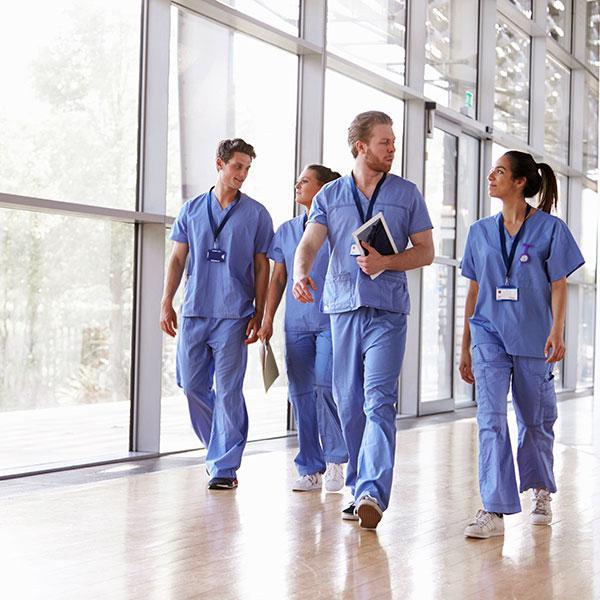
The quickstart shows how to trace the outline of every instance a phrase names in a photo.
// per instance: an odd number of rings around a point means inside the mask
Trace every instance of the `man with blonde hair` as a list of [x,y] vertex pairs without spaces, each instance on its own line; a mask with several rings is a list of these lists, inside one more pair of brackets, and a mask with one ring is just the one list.
[[[343,519],[359,521],[362,528],[375,529],[388,505],[392,482],[395,448],[397,391],[406,338],[406,321],[409,310],[406,271],[431,264],[434,254],[430,220],[423,197],[413,183],[389,173],[395,156],[395,138],[390,117],[383,112],[369,111],[358,115],[348,128],[348,141],[355,163],[351,173],[326,185],[316,196],[306,229],[297,251],[294,266],[294,297],[302,303],[313,302],[314,283],[310,271],[317,252],[327,236],[330,246],[330,257],[322,298],[323,311],[330,314],[333,343],[333,390],[349,455],[346,483],[351,489],[354,499],[342,513]],[[353,245],[352,232],[372,217],[374,211],[383,213],[399,252],[392,255],[383,255],[364,242],[364,257]],[[385,271],[373,280],[370,275]],[[409,240],[413,246],[406,250]]]

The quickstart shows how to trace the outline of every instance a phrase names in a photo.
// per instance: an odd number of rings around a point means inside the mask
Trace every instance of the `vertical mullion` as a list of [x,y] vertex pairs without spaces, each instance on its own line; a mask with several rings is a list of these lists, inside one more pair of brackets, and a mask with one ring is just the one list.
[[[160,444],[160,418],[162,355],[162,332],[158,326],[164,273],[165,235],[164,224],[137,224],[136,247],[136,293],[134,326],[132,401],[131,450],[139,452],[158,452]],[[166,214],[166,191],[170,28],[170,0],[144,0],[143,8],[145,16],[142,39],[141,102],[138,196],[138,207],[141,211]]]

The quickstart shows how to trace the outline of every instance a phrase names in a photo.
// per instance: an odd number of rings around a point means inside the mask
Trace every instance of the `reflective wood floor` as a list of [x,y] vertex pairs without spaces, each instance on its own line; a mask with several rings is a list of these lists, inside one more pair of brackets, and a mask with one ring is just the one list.
[[[396,471],[391,505],[376,532],[362,530],[354,523],[342,522],[339,515],[348,498],[342,494],[292,493],[294,447],[287,440],[251,443],[239,474],[240,486],[235,492],[213,492],[206,489],[207,478],[198,455],[176,455],[157,460],[0,482],[0,598],[162,599],[213,598],[224,599],[451,598],[600,599],[600,409],[589,397],[560,402],[556,449],[556,473],[559,490],[553,503],[554,517],[552,527],[531,527],[525,514],[507,517],[505,539],[467,540],[462,536],[465,524],[479,506],[476,470],[476,423],[471,416],[448,421],[433,417],[402,424],[398,434]],[[523,494],[524,510],[530,504]]]

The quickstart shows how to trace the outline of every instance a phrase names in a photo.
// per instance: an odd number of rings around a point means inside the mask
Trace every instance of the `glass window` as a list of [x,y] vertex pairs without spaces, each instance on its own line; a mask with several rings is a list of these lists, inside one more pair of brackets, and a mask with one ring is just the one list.
[[569,52],[571,45],[571,17],[572,11],[571,4],[571,0],[547,0],[547,6],[546,10],[547,18],[547,31],[548,35],[557,41],[557,42]]
[[450,107],[470,117],[475,118],[475,97],[477,82],[477,58],[478,8],[474,9],[472,0],[428,0],[428,8],[426,26],[427,31],[425,77],[425,95],[442,105]]
[[391,78],[398,83],[404,83],[405,78],[406,8],[406,0],[368,0],[363,1],[349,0],[329,0],[327,4],[327,42],[329,51],[360,65]]
[[435,127],[433,138],[427,139],[427,153],[425,195],[430,216],[434,227],[433,236],[436,255],[451,258],[455,257],[456,227],[456,194],[458,159],[458,138]]
[[423,282],[422,307],[423,313],[421,347],[421,369],[420,374],[421,402],[426,402],[453,398],[452,382],[453,358],[453,312],[454,300],[453,296],[455,267],[439,264],[435,264],[423,270]]
[[596,291],[595,287],[587,286],[576,286],[575,290],[578,301],[579,308],[578,333],[577,364],[577,388],[587,388],[593,386],[594,364],[595,311],[595,305]]
[[298,35],[299,11],[299,0],[277,0],[277,2],[270,2],[263,0],[218,0],[221,2],[260,21],[294,35]]
[[122,455],[128,453],[129,433],[134,226],[110,221],[77,218],[0,208],[0,331],[0,446],[0,471],[58,462],[79,462],[105,455]]
[[528,141],[529,110],[530,51],[531,41],[529,36],[512,27],[500,19],[496,26],[496,61],[495,94],[494,127],[499,131],[511,134],[526,142]]
[[[263,203],[270,211],[275,227],[293,216],[297,88],[297,56],[187,12],[173,8],[171,92],[169,138],[169,196],[167,200],[168,215],[176,216],[183,201],[209,190],[216,178],[215,152],[218,141],[228,137],[241,137],[254,146],[257,156],[252,165],[250,174],[244,186],[244,192]],[[278,94],[271,93],[274,74],[278,82]]]
[[515,7],[529,18],[533,17],[532,16],[532,0],[509,0],[510,3],[515,6]]
[[404,113],[404,102],[387,94],[328,69],[326,73],[324,122],[324,163],[331,168],[343,174],[350,172],[354,163],[347,141],[347,133],[348,127],[355,116],[363,111],[374,110],[381,110],[390,116],[394,122],[394,132],[396,136],[396,154],[392,172],[397,174],[401,174],[402,164],[402,148]]
[[24,3],[3,3],[0,24],[0,54],[11,59],[4,60],[2,70],[3,92],[0,96],[0,129],[3,133],[0,148],[0,191],[10,193],[113,208],[134,209],[136,200],[138,108],[140,49],[140,2],[136,0],[91,0],[83,4],[73,0],[35,1]]
[[570,70],[554,58],[547,56],[546,60],[545,129],[545,148],[548,153],[567,165],[569,157],[569,136],[570,98]]
[[588,65],[597,73],[600,66],[600,0],[588,0],[586,3],[587,44],[586,59]]
[[598,196],[592,189],[585,187],[582,193],[581,219],[580,248],[586,262],[581,269],[576,272],[585,283],[592,284],[596,283],[597,232],[598,219],[599,215]]
[[[243,189],[248,194],[264,204],[271,214],[275,227],[294,216],[294,198],[297,83],[297,56],[188,12],[172,8],[172,17],[168,176],[167,213],[174,216],[178,213],[182,200],[192,198],[208,190],[216,180],[215,150],[219,140],[228,137],[241,137],[254,145],[257,155]],[[244,389],[250,420],[249,440],[286,434],[287,429],[287,390],[285,377],[279,377],[266,400],[259,365],[257,345],[250,347]],[[162,448],[172,450],[198,447],[200,443],[191,430],[186,402],[174,379],[175,343],[167,339],[164,354],[164,376],[161,439]],[[272,344],[280,366],[283,371],[283,338],[280,328],[273,337]],[[273,77],[277,77],[278,91],[273,95]],[[168,242],[168,254],[172,245]]]
[[591,179],[597,181],[598,179],[598,147],[599,139],[598,135],[599,117],[598,80],[590,76],[586,76],[586,87],[584,113],[585,114],[584,125],[583,152],[583,169],[586,176]]

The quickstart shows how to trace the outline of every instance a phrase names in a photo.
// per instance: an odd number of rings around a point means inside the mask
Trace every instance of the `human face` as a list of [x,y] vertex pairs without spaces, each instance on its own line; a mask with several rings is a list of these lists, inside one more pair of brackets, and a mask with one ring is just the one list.
[[317,192],[321,189],[322,185],[317,179],[314,171],[310,169],[304,169],[298,178],[295,185],[296,196],[295,199],[298,204],[307,208],[310,208],[313,199]]
[[238,152],[234,152],[229,161],[225,163],[222,159],[217,158],[217,164],[218,176],[222,184],[228,189],[239,190],[248,175],[252,161],[251,157],[244,153]]
[[525,183],[525,178],[513,178],[509,159],[504,155],[498,159],[488,175],[488,192],[489,196],[499,198],[503,200],[517,196],[523,196],[523,190]]
[[391,169],[395,155],[395,136],[391,126],[384,124],[377,124],[371,130],[371,137],[368,143],[360,142],[357,143],[359,154],[363,159],[367,167],[374,171],[387,173]]

